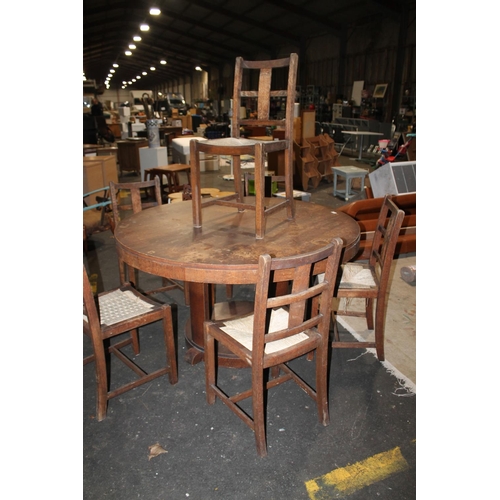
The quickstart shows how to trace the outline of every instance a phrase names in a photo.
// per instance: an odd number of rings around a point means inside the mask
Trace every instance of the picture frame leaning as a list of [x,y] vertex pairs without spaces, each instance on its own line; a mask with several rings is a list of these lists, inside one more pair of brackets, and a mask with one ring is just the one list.
[[375,87],[373,94],[373,97],[376,98],[382,98],[384,97],[387,90],[388,84],[377,84]]

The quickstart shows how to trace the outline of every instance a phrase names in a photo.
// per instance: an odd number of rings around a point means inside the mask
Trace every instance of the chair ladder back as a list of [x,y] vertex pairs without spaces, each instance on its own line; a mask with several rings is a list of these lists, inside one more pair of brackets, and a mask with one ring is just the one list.
[[394,202],[386,195],[381,208],[372,244],[372,249],[370,255],[370,265],[374,267],[377,263],[383,272],[389,266],[393,259],[398,236],[401,228],[404,217],[404,211],[398,208]]
[[259,81],[258,104],[258,111],[257,116],[258,120],[265,120],[269,119],[270,113],[270,94],[271,86],[272,68],[262,68],[260,71]]
[[[271,262],[271,270],[281,270],[286,269],[281,265],[288,260],[288,269],[292,270],[294,275],[290,277],[290,291],[286,294],[269,297],[268,293],[269,287],[256,289],[255,308],[255,317],[257,321],[262,321],[262,315],[267,313],[267,322],[269,321],[270,311],[284,306],[288,311],[288,324],[287,329],[265,334],[265,343],[292,336],[306,330],[323,324],[323,328],[328,328],[329,320],[329,306],[333,292],[342,244],[341,239],[335,238],[334,242],[318,252],[314,252],[302,257],[302,264],[297,264],[296,259],[277,259]],[[315,282],[314,265],[326,259],[327,260],[325,278],[320,284],[310,284]],[[262,266],[267,265],[265,259],[269,256],[261,256]],[[311,306],[311,301],[317,304],[319,299],[320,309]],[[257,310],[260,310],[259,319],[257,320]]]
[[[298,54],[292,53],[290,57],[266,61],[250,61],[244,60],[240,57],[236,60],[233,100],[234,106],[232,128],[232,137],[239,137],[240,125],[265,126],[279,126],[285,128],[285,139],[288,140],[292,137],[293,119],[298,61]],[[242,97],[257,98],[257,119],[240,119],[239,112]],[[286,97],[285,119],[270,119],[270,111],[271,97]],[[271,90],[273,69],[288,67],[287,89]],[[258,90],[243,90],[243,69],[259,70],[259,80]]]

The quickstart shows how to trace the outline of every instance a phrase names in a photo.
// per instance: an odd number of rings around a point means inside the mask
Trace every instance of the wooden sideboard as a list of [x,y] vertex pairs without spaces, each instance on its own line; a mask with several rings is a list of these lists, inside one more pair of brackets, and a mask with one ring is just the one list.
[[129,138],[122,141],[117,141],[116,143],[118,147],[118,158],[120,174],[126,171],[134,171],[140,175],[141,171],[140,164],[139,148],[144,147],[148,147],[148,140],[145,138]]

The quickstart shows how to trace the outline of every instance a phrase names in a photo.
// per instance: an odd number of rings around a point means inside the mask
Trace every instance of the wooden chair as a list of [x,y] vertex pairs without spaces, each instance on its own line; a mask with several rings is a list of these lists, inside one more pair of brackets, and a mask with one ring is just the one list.
[[[391,266],[393,259],[398,238],[404,217],[404,211],[398,208],[390,198],[386,195],[381,208],[374,234],[368,262],[364,263],[347,263],[342,266],[342,276],[332,306],[332,317],[334,321],[334,339],[331,347],[338,348],[358,348],[375,347],[379,361],[384,361],[385,357],[384,348],[384,336],[386,305],[386,296],[388,289]],[[348,342],[340,341],[335,317],[338,306],[337,301],[342,298],[346,298],[346,309],[340,314],[348,316],[366,317],[367,327],[371,330],[375,329],[375,342]],[[365,309],[361,312],[347,310],[348,302],[355,297],[365,299]],[[376,299],[375,324],[373,318],[373,307]]]
[[[113,213],[113,221],[111,226],[113,233],[115,228],[121,220],[123,214],[137,213],[146,208],[157,206],[162,204],[159,178],[157,175],[154,179],[147,181],[140,182],[118,183],[110,182],[110,191]],[[131,282],[143,293],[147,295],[168,291],[177,288],[183,290],[186,305],[189,305],[189,297],[188,292],[183,283],[166,278],[162,278],[162,286],[151,290],[140,290],[138,286],[138,280],[136,270],[130,266],[120,264],[119,268],[120,278],[120,283]]]
[[[99,294],[96,300],[92,291],[85,266],[83,272],[83,332],[90,337],[93,348],[93,354],[84,358],[84,365],[94,361],[95,367],[97,389],[96,408],[97,420],[101,421],[106,417],[109,400],[158,377],[168,373],[171,384],[176,384],[178,379],[176,356],[171,310],[169,304],[159,304],[142,295],[129,284],[125,283],[119,288]],[[130,359],[122,350],[125,346],[132,344],[135,356],[140,353],[139,345],[138,328],[160,320],[163,324],[163,333],[166,351],[166,365],[150,373],[146,373],[138,364]],[[134,372],[139,377],[111,390],[110,375],[110,354],[113,354]],[[109,340],[127,332],[132,334],[125,339],[111,343]]]
[[[255,432],[257,451],[260,456],[267,455],[264,402],[266,390],[292,379],[316,402],[320,422],[325,426],[329,424],[327,377],[331,296],[333,292],[343,241],[336,237],[331,244],[317,251],[288,258],[272,258],[268,255],[260,256],[253,314],[220,322],[208,321],[204,322],[205,362],[207,403],[213,404],[217,396]],[[251,368],[251,389],[231,397],[217,385],[215,341],[222,344]],[[316,352],[315,390],[286,364],[293,359]],[[314,284],[318,265],[326,266],[325,279],[319,284]],[[242,400],[252,397],[252,416],[248,415],[239,404]],[[284,283],[290,285],[285,294],[274,295],[271,289]],[[273,378],[267,381],[264,374],[271,367]]]
[[[233,114],[231,122],[231,137],[204,141],[190,141],[190,153],[193,201],[193,227],[202,227],[202,208],[215,204],[236,208],[240,211],[247,210],[255,210],[256,238],[260,239],[264,237],[265,229],[265,216],[280,209],[286,209],[287,219],[294,219],[293,178],[293,112],[295,99],[298,58],[297,54],[293,53],[288,58],[262,61],[247,61],[240,57],[236,57],[233,97]],[[201,201],[200,184],[200,152],[210,155],[227,155],[232,157],[235,191],[234,195]],[[284,150],[285,198],[265,199],[264,183],[266,154]],[[244,198],[241,180],[241,158],[244,154],[253,156],[255,163],[255,182],[256,196],[250,200]],[[275,126],[284,128],[284,140],[265,141],[240,138],[240,127],[266,127]],[[271,90],[272,71],[280,68],[288,68],[288,81],[286,90]],[[271,98],[286,98],[286,110],[284,119],[274,119],[270,117]],[[251,106],[251,99],[257,99],[257,119],[240,119],[240,106]],[[243,90],[244,83],[249,86],[254,72],[258,72],[258,90]]]

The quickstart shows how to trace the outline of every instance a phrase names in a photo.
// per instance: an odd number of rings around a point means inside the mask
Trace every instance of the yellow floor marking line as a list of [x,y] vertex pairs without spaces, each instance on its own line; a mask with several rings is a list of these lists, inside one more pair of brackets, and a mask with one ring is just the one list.
[[408,469],[409,465],[403,456],[399,447],[394,448],[394,449],[375,455],[364,460],[348,466],[334,470],[322,476],[305,482],[306,489],[311,500],[329,500],[333,498],[342,498],[347,496],[364,487],[382,480],[394,474]]

